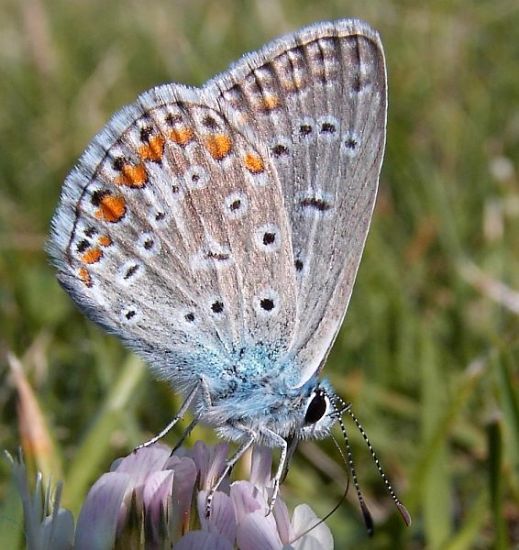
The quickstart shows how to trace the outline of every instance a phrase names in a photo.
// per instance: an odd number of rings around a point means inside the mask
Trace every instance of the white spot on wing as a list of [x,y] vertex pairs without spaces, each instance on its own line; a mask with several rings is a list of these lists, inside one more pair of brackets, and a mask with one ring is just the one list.
[[142,254],[148,256],[153,256],[157,254],[160,250],[160,242],[157,236],[153,233],[144,233],[139,236],[137,245],[139,249]]
[[120,284],[124,286],[129,286],[134,283],[143,276],[145,272],[145,268],[144,264],[136,259],[132,259],[124,263],[119,269],[117,275],[117,279]]
[[208,242],[201,247],[190,259],[191,268],[195,271],[213,269],[221,269],[232,265],[233,261],[229,247],[220,244],[212,239],[208,239]]
[[187,187],[190,189],[203,189],[207,184],[209,180],[209,177],[204,167],[200,165],[194,165],[189,168],[184,175],[184,179]]
[[254,240],[257,247],[261,250],[268,253],[276,251],[279,249],[281,242],[281,237],[279,227],[274,224],[266,224],[256,229],[254,236]]
[[254,298],[254,303],[253,303],[255,312],[262,318],[268,318],[278,313],[280,306],[280,300],[279,293],[271,288],[268,288],[258,293]]
[[342,154],[347,157],[352,158],[356,157],[358,153],[361,144],[360,137],[357,133],[353,131],[349,131],[342,136],[341,141],[341,145],[340,149]]
[[128,325],[134,325],[142,319],[142,313],[135,305],[131,305],[122,309],[120,316],[122,323]]
[[245,194],[240,192],[233,192],[224,199],[224,212],[225,216],[231,219],[238,219],[243,217],[246,213],[248,209],[248,200]]
[[319,137],[319,139],[323,139],[327,141],[335,141],[340,138],[340,121],[336,117],[329,115],[321,117],[317,120],[317,130]]

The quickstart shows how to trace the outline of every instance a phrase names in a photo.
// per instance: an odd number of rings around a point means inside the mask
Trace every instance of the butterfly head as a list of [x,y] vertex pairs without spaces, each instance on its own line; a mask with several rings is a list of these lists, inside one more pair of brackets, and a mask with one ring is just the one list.
[[339,418],[339,412],[335,406],[336,396],[327,380],[320,380],[314,379],[305,384],[306,391],[305,393],[306,397],[302,402],[302,406],[298,412],[299,418],[299,424],[296,435],[298,439],[321,439],[328,436],[332,427]]

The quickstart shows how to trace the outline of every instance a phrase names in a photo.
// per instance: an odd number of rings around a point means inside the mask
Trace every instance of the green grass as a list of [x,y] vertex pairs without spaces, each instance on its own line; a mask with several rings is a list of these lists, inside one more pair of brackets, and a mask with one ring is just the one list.
[[[173,80],[198,85],[245,52],[276,36],[317,20],[349,16],[363,17],[381,32],[387,56],[389,83],[388,143],[375,216],[347,319],[325,370],[338,390],[353,406],[414,520],[411,529],[403,527],[385,492],[358,434],[351,430],[359,479],[377,521],[376,535],[368,541],[353,499],[329,520],[338,548],[509,548],[519,543],[519,319],[519,183],[517,174],[519,153],[519,9],[513,0],[410,3],[404,0],[288,1],[92,2],[3,0],[0,11],[0,447],[14,451],[23,441],[15,379],[8,367],[8,352],[18,357],[35,396],[29,423],[43,446],[34,454],[26,447],[28,464],[64,482],[64,501],[76,514],[89,484],[118,457],[163,427],[179,405],[169,388],[156,382],[116,341],[88,322],[58,285],[42,249],[63,178],[90,139],[114,111],[154,84]],[[298,453],[283,490],[289,503],[309,502],[321,516],[332,507],[345,487],[345,471],[331,442],[308,445]],[[0,546],[12,545],[23,528],[5,462],[0,462]],[[214,441],[211,431],[197,430],[193,437]]]

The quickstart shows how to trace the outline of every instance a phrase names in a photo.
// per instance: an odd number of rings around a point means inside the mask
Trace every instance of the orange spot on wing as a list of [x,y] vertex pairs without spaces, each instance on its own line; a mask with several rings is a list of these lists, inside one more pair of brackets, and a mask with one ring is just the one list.
[[112,243],[112,239],[107,235],[102,235],[98,238],[98,242],[100,246],[106,247],[110,246]]
[[281,103],[280,98],[274,95],[268,94],[263,97],[262,103],[261,105],[263,109],[268,110],[273,110],[279,107]]
[[98,208],[95,213],[95,217],[100,220],[115,223],[121,220],[124,216],[126,212],[126,203],[124,198],[125,197],[107,194],[100,198]]
[[100,261],[103,255],[102,250],[97,247],[92,247],[85,252],[81,255],[81,259],[84,263],[89,264],[96,263]]
[[232,143],[231,139],[228,135],[224,134],[215,134],[208,136],[205,140],[205,145],[210,155],[216,160],[221,160],[228,155],[232,148]]
[[121,171],[121,175],[115,179],[115,183],[119,185],[123,185],[129,187],[139,188],[144,186],[147,182],[148,176],[145,166],[141,163],[136,165],[126,164],[122,167]]
[[164,150],[165,138],[161,135],[156,135],[149,138],[148,143],[147,143],[139,148],[139,155],[143,161],[148,160],[152,161],[157,162],[161,161],[163,154]]
[[175,128],[171,130],[169,136],[171,140],[180,145],[185,145],[193,139],[194,133],[192,129],[188,127],[178,127],[180,128]]
[[263,160],[260,156],[254,153],[247,153],[244,159],[244,163],[246,167],[250,172],[254,174],[263,172],[265,168]]
[[306,84],[305,80],[302,77],[294,75],[292,79],[286,79],[281,82],[283,89],[287,92],[295,92],[304,88]]
[[80,279],[87,287],[91,287],[92,285],[92,280],[89,272],[86,268],[82,267],[78,269],[78,275]]

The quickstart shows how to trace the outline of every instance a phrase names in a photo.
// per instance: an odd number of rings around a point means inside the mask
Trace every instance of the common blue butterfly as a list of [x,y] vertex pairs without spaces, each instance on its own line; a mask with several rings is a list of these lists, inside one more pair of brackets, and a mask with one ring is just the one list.
[[[214,427],[221,437],[241,444],[228,463],[229,468],[253,443],[281,449],[281,458],[271,502],[272,507],[291,453],[300,439],[325,437],[347,408],[320,373],[345,315],[374,208],[385,141],[387,95],[384,55],[378,34],[358,19],[318,23],[276,40],[246,56],[200,88],[169,83],[152,89],[118,112],[90,144],[66,180],[52,224],[49,250],[61,283],[86,315],[115,335],[147,361],[156,376],[168,380],[185,401],[169,428],[190,408],[194,413],[194,424],[200,421]],[[384,478],[400,511],[405,510]]]

